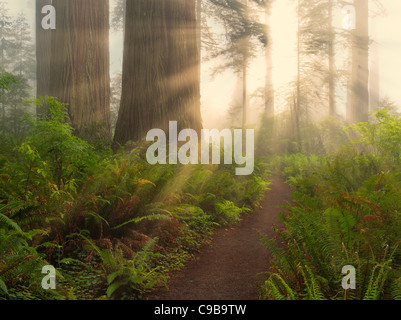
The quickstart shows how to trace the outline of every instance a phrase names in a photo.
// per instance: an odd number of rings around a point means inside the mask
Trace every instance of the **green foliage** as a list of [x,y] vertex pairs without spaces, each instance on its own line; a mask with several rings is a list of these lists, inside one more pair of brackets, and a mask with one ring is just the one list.
[[[401,204],[399,200],[399,194],[401,190],[398,140],[400,119],[384,110],[376,113],[376,120],[352,126],[348,131],[351,143],[340,146],[336,154],[318,156],[297,154],[278,157],[273,166],[279,168],[294,190],[292,206],[288,206],[282,217],[286,228],[276,232],[287,245],[287,250],[280,249],[275,242],[264,237],[263,241],[271,250],[275,258],[273,264],[273,273],[262,289],[262,299],[281,299],[289,297],[289,292],[293,292],[293,299],[352,299],[379,300],[399,297],[399,280],[401,269],[399,242],[401,238]],[[353,265],[356,269],[357,284],[355,290],[343,290],[341,284],[341,270],[344,265]]]
[[[220,165],[200,166],[164,165],[154,166],[147,164],[145,146],[132,145],[132,150],[111,154],[110,150],[99,145],[94,146],[76,136],[70,124],[66,106],[50,96],[30,101],[44,111],[38,118],[26,117],[27,130],[24,138],[3,140],[0,163],[0,298],[6,299],[138,299],[158,285],[165,284],[167,270],[181,267],[192,253],[198,250],[218,226],[238,222],[242,215],[257,207],[269,185],[267,181],[269,173],[267,165],[256,162],[254,174],[249,177],[236,176],[233,166]],[[40,271],[43,265],[54,265],[58,271],[57,290],[44,291],[40,285],[43,276]]]
[[224,201],[222,202],[217,202],[215,205],[216,215],[216,219],[218,223],[223,225],[227,225],[239,222],[239,220],[241,215],[245,210],[237,207],[233,202],[229,201]]
[[39,253],[36,246],[33,245],[33,239],[39,235],[43,234],[43,231],[34,229],[24,232],[18,223],[11,219],[1,211],[5,212],[8,207],[7,205],[0,206],[0,300],[5,299],[44,299],[48,298],[57,299],[61,298],[60,292],[45,292],[40,285],[42,277],[41,271],[42,267],[48,264],[45,259],[44,255]]
[[18,82],[16,78],[11,74],[7,72],[2,69],[0,69],[0,89],[6,91],[6,90],[10,90],[12,84],[14,84]]
[[137,252],[132,259],[124,259],[121,248],[117,247],[112,250],[106,249],[102,249],[94,244],[92,240],[80,234],[80,237],[84,238],[86,242],[96,253],[100,258],[103,263],[102,267],[107,281],[107,287],[106,294],[108,298],[120,300],[131,299],[140,299],[142,295],[161,282],[165,282],[166,279],[164,275],[158,271],[159,267],[152,267],[153,260],[158,256],[152,250],[157,241],[157,237],[146,243],[141,251]]
[[97,159],[96,155],[93,151],[93,147],[73,134],[74,131],[69,122],[69,118],[66,106],[50,96],[32,101],[37,106],[46,106],[47,110],[40,118],[32,120],[32,128],[26,143],[36,150],[41,159],[47,164],[54,173],[54,179],[57,184],[74,179],[81,179],[86,176],[86,171],[89,167],[93,167]]

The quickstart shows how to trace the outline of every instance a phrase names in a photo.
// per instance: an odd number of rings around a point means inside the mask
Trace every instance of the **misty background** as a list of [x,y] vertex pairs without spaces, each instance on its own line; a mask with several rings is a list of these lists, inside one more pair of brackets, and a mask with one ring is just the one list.
[[[371,39],[377,44],[374,49],[370,51],[369,55],[378,54],[380,86],[380,98],[388,97],[397,107],[401,106],[401,92],[400,87],[396,80],[401,72],[401,19],[401,3],[393,0],[380,0],[385,12],[378,15],[371,13],[369,24],[369,31]],[[276,113],[287,107],[282,93],[289,87],[289,83],[294,80],[297,71],[296,50],[296,35],[297,25],[296,6],[293,0],[273,1],[271,20],[270,20],[273,68],[273,82],[275,86],[275,97]],[[220,62],[218,58],[212,61],[202,61],[201,107],[203,123],[206,128],[222,128],[228,125],[220,120],[226,118],[231,103],[242,96],[239,86],[239,78],[230,69],[214,77],[211,76],[213,67]],[[248,92],[250,96],[249,122],[256,121],[263,110],[263,101],[252,97],[257,89],[264,86],[265,72],[265,59],[263,50],[259,50],[258,57],[251,62],[248,78]],[[110,70],[112,78],[122,72],[123,42],[123,32],[117,32],[110,29],[110,47],[111,61]],[[31,26],[32,37],[35,38],[34,21],[34,0],[5,0],[11,16],[15,17],[21,12],[25,14]],[[345,116],[346,95],[340,89],[338,93],[337,111],[340,115]],[[336,28],[342,28],[342,20],[344,16],[338,9],[334,23]],[[117,2],[112,0],[109,5],[111,14]],[[374,1],[372,1],[371,10],[375,11]],[[341,54],[337,52],[335,57],[341,59]],[[219,27],[211,25],[212,30]]]

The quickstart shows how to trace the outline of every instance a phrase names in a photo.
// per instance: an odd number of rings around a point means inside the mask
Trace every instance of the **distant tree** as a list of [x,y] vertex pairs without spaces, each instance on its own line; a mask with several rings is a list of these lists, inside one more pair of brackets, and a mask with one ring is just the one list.
[[18,80],[11,74],[5,71],[0,67],[0,90],[5,90],[3,91],[10,90],[11,85],[18,82]]
[[265,8],[265,20],[266,36],[268,40],[266,43],[265,48],[266,73],[265,86],[265,112],[267,117],[270,118],[274,116],[275,112],[274,89],[272,74],[273,67],[272,54],[272,44],[270,32],[270,19],[273,0],[269,1],[266,1]]
[[28,112],[28,106],[22,103],[28,100],[31,95],[31,88],[28,83],[28,81],[25,77],[20,75],[15,76],[16,81],[10,85],[9,90],[6,95],[5,100],[7,107],[7,113],[5,117],[6,121],[4,127],[7,133],[11,133],[15,136],[20,136],[24,133],[25,125],[21,120],[21,117]]
[[214,42],[212,46],[209,46],[209,54],[210,58],[224,57],[224,62],[215,68],[214,74],[230,69],[237,73],[242,82],[242,126],[245,126],[247,122],[248,102],[248,94],[247,83],[249,63],[257,56],[255,54],[257,45],[261,43],[266,46],[267,42],[266,29],[264,24],[259,21],[258,11],[271,1],[231,0],[209,0],[208,14],[212,16],[223,26],[225,42],[217,44],[218,42]]
[[336,33],[333,24],[333,11],[336,4],[331,0],[320,1],[316,0],[298,0],[298,69],[297,92],[297,101],[299,117],[307,117],[312,113],[336,115],[336,95],[335,91],[338,74],[335,64]]
[[351,58],[352,62],[351,79],[351,84],[349,90],[349,103],[347,111],[347,120],[351,123],[364,122],[368,121],[369,109],[369,88],[368,90],[369,81],[369,9],[368,0],[355,0],[354,3],[356,14],[356,29],[352,31],[352,54]]
[[[4,70],[3,72],[3,81],[8,78],[9,73],[4,73],[4,71],[10,72],[10,66],[12,62],[12,56],[11,52],[12,48],[11,36],[12,32],[12,24],[13,26],[12,18],[9,14],[9,10],[5,2],[0,2],[0,68]],[[6,108],[7,108],[5,100],[6,86],[5,82],[4,86],[0,87],[0,102],[1,122],[3,129],[6,122]]]
[[111,121],[111,125],[112,131],[114,131],[117,120],[119,108],[120,108],[121,99],[122,85],[122,73],[117,73],[111,80],[111,98],[110,103]]
[[127,0],[114,0],[115,4],[114,11],[113,9],[111,20],[111,27],[115,30],[124,30],[125,24],[125,20],[126,4]]
[[52,0],[57,13],[57,28],[52,30],[51,47],[50,80],[49,95],[57,98],[63,103],[67,103],[72,126],[81,133],[88,127],[98,126],[98,130],[104,130],[105,134],[110,134],[110,64],[109,41],[109,0],[87,0],[83,1],[77,0]]
[[5,2],[0,1],[0,65],[4,68],[10,64],[12,57],[9,51],[11,48],[10,43],[10,39],[13,29],[13,22],[12,18],[9,14],[9,10]]
[[16,135],[21,132],[21,127],[20,118],[27,110],[26,106],[20,104],[30,97],[36,75],[35,72],[35,65],[34,44],[31,34],[31,30],[25,15],[21,13],[14,19],[10,18],[7,13],[7,7],[0,3],[0,5],[4,11],[1,15],[1,24],[5,26],[1,31],[1,57],[2,63],[5,63],[5,67],[13,76],[15,81],[9,83],[7,88],[0,88],[1,120],[2,128],[8,132]]
[[13,22],[12,26],[13,30],[11,39],[12,45],[12,54],[14,58],[12,64],[12,73],[17,74],[26,78],[26,79],[34,81],[36,79],[35,60],[35,46],[31,34],[31,29],[24,14],[20,13]]

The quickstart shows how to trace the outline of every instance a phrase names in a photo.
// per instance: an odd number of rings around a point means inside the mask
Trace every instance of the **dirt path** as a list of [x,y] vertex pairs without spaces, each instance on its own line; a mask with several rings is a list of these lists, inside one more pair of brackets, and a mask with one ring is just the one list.
[[264,274],[269,268],[270,255],[266,247],[261,245],[259,231],[273,238],[275,234],[272,229],[272,225],[280,226],[277,215],[283,209],[276,206],[288,204],[291,192],[289,187],[278,179],[273,179],[273,182],[262,204],[262,208],[247,216],[237,225],[230,229],[222,229],[215,232],[211,244],[201,250],[194,260],[188,263],[184,269],[172,275],[168,283],[169,291],[163,289],[152,294],[151,300],[258,300],[258,282],[266,278]]

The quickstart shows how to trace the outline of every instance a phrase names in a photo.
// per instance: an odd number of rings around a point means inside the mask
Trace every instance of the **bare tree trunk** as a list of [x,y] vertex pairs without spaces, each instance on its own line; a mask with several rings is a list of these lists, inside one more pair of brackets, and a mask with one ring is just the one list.
[[[248,51],[249,39],[247,36],[244,40],[243,57],[242,73],[243,89],[242,87],[243,95],[243,113],[242,126],[244,129],[246,125],[248,120],[247,116],[248,110],[248,94],[247,90],[248,90],[247,86],[248,70]],[[246,6],[245,11],[246,9],[245,17],[247,18],[248,17],[247,12],[248,0],[243,0],[244,5]]]
[[302,149],[301,143],[300,126],[301,104],[301,47],[301,5],[300,0],[298,0],[298,14],[297,31],[298,29],[297,38],[297,74],[296,95],[296,99],[294,99],[294,109],[293,114],[295,118],[295,126],[294,130],[296,134],[296,139],[299,145],[298,150]]
[[196,0],[139,0],[127,2],[127,14],[124,49],[122,98],[114,140],[115,144],[123,145],[129,141],[138,141],[145,137],[148,131],[154,128],[167,130],[169,121],[177,121],[179,129],[190,128],[200,132],[201,127],[200,100],[200,85],[199,50],[196,19]]
[[110,132],[110,64],[109,41],[109,0],[103,0],[53,0],[57,15],[57,28],[52,31],[52,52],[50,68],[50,95],[57,97],[62,103],[67,103],[72,124],[75,129],[79,132],[89,125],[97,124],[105,127],[106,132]]
[[273,83],[272,74],[273,67],[272,56],[272,47],[270,31],[269,27],[271,11],[271,1],[266,2],[265,15],[265,20],[267,31],[266,29],[267,36],[267,40],[265,52],[266,62],[266,73],[265,104],[265,108],[266,116],[269,118],[273,117],[275,113],[274,87]]
[[329,14],[328,12],[329,17],[328,22],[329,37],[328,46],[329,71],[329,114],[332,116],[336,116],[335,86],[335,58],[334,47],[335,35],[333,25],[333,1],[329,0],[328,6]]
[[[37,77],[37,88],[36,92],[37,96],[45,96],[49,95],[50,79],[50,70],[51,48],[51,31],[43,29],[41,24],[43,16],[41,11],[44,6],[53,4],[51,0],[36,0],[36,57],[37,65],[36,69]],[[44,111],[39,106],[37,109],[37,113],[40,114]]]
[[125,34],[124,43],[122,85],[121,101],[114,139],[116,143],[123,145],[130,140],[136,141],[142,138],[150,128],[157,128],[167,116],[166,98],[166,81],[164,72],[165,56],[168,52],[168,46],[167,33],[164,14],[165,6],[165,0],[149,0],[145,1],[127,1],[126,6]]
[[368,121],[369,105],[369,92],[368,88],[369,76],[369,61],[368,57],[369,51],[368,4],[368,0],[355,0],[354,4],[356,11],[356,28],[353,32],[352,53],[352,75],[351,86],[349,94],[350,100],[350,109],[347,113],[348,118],[347,120],[352,123],[363,122]]
[[197,7],[196,11],[197,17],[197,38],[199,54],[199,64],[198,62],[199,70],[199,77],[200,77],[199,81],[201,82],[201,70],[202,50],[202,0],[196,0],[197,2]]
[[169,120],[177,120],[179,128],[190,128],[195,130],[200,133],[202,126],[200,107],[200,65],[198,42],[196,36],[197,31],[196,16],[196,0],[168,0],[166,8],[166,20],[169,51],[167,63],[167,88],[169,93],[168,114]]
[[242,126],[244,129],[247,123],[248,103],[247,81],[247,72],[248,74],[247,65],[247,60],[245,59],[243,63],[242,81],[243,87],[242,86],[243,100],[243,104],[242,102],[243,108],[243,115]]

